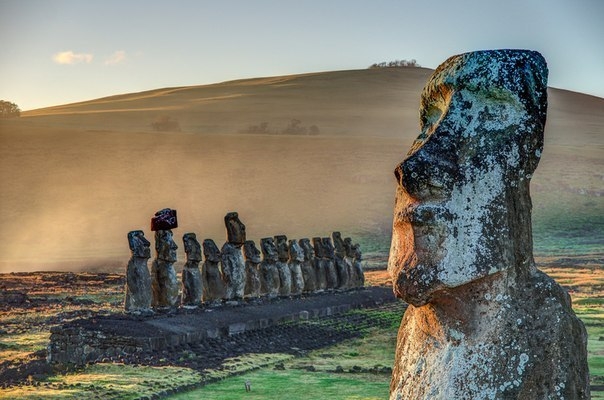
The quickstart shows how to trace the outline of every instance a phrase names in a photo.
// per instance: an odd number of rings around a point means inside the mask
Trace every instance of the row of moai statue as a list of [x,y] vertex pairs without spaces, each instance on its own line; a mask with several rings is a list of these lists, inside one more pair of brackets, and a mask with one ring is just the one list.
[[[156,254],[150,274],[146,263],[150,256],[150,244],[141,230],[132,231],[127,235],[132,254],[127,268],[125,309],[129,312],[145,312],[154,309],[170,309],[178,306],[195,307],[204,303],[214,303],[266,296],[271,297],[296,295],[327,290],[345,290],[364,286],[364,277],[360,247],[349,238],[343,239],[339,232],[333,232],[332,237],[316,237],[312,239],[288,240],[285,235],[261,239],[260,252],[254,242],[246,239],[245,225],[240,221],[237,212],[228,213],[224,218],[227,231],[227,241],[220,250],[212,239],[205,239],[201,245],[193,233],[185,233],[182,239],[187,259],[179,282],[174,268],[177,246],[173,239],[172,230],[159,228],[173,228],[177,226],[174,210],[165,209],[158,212],[156,218],[172,213],[174,218],[170,224],[152,223],[152,228],[155,232],[155,244]],[[182,288],[182,297],[178,292]]]

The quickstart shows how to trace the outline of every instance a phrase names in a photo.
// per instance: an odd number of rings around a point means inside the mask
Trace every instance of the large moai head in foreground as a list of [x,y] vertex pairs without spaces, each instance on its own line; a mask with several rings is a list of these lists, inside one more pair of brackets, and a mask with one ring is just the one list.
[[157,254],[157,259],[171,263],[176,262],[177,258],[177,255],[176,251],[178,247],[173,239],[173,234],[171,230],[156,230],[155,233],[155,247]]
[[187,261],[201,261],[202,259],[201,250],[201,246],[197,239],[195,233],[185,233],[183,236],[184,249],[187,256]]
[[149,259],[151,255],[150,250],[150,243],[144,236],[144,232],[141,230],[137,230],[128,232],[128,241],[131,252],[132,257],[140,258]]
[[547,105],[547,68],[544,58],[537,52],[521,50],[497,50],[468,53],[452,57],[438,67],[426,85],[421,96],[420,121],[421,132],[404,160],[394,171],[398,181],[390,256],[388,269],[393,277],[395,294],[415,306],[426,304],[441,292],[507,269],[519,277],[528,275],[534,267],[532,252],[530,180],[541,156]]
[[238,247],[242,246],[246,240],[246,229],[244,224],[239,220],[238,212],[230,212],[225,215],[224,219],[227,232],[227,242],[232,244]]

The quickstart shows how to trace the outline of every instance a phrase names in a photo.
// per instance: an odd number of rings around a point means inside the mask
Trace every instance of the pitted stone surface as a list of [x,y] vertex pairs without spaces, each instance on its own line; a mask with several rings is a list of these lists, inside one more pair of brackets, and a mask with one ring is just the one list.
[[203,287],[203,302],[212,302],[223,299],[225,295],[225,287],[224,282],[220,268],[221,258],[220,250],[212,239],[205,239],[203,243],[203,248],[205,259],[202,269]]
[[280,291],[280,278],[276,263],[278,262],[278,253],[273,238],[263,238],[261,241],[261,250],[263,254],[263,259],[260,265],[261,277],[261,282],[262,292],[270,296],[277,296]]
[[303,292],[312,292],[317,290],[317,282],[316,271],[314,265],[315,261],[314,250],[308,238],[302,238],[299,242],[304,254],[304,259],[301,265],[302,275],[303,275],[304,287]]
[[246,275],[246,284],[244,293],[246,296],[257,297],[261,295],[261,287],[260,266],[261,260],[260,252],[256,247],[255,243],[250,240],[246,240],[244,244],[245,267]]
[[246,229],[244,224],[239,220],[238,212],[231,212],[226,214],[224,219],[227,232],[227,242],[232,244],[237,247],[241,247],[245,243],[246,237]]
[[187,256],[187,260],[182,271],[182,304],[188,306],[197,306],[201,304],[203,292],[203,282],[199,265],[202,259],[200,242],[199,244],[194,233],[187,233],[183,235],[183,241],[185,252]]
[[173,264],[177,261],[176,251],[178,247],[173,239],[173,234],[171,230],[157,230],[155,233],[155,239],[156,259],[153,261],[151,274],[152,278],[152,287],[153,297],[152,306],[155,308],[166,308],[177,307],[179,304],[179,282]]
[[289,240],[289,257],[288,266],[290,270],[292,283],[291,288],[291,293],[295,295],[302,294],[304,287],[304,281],[301,266],[304,261],[304,251],[300,246],[297,240]]
[[246,280],[245,273],[245,264],[241,248],[228,242],[223,245],[221,252],[223,277],[225,285],[225,300],[243,299]]
[[144,233],[140,230],[128,232],[128,239],[131,252],[131,257],[127,265],[126,278],[125,310],[129,312],[144,312],[150,310],[152,301],[151,278],[148,268],[147,263],[150,256],[150,242],[144,237]]
[[395,294],[411,304],[404,316],[399,333],[396,358],[391,385],[391,399],[539,399],[589,399],[585,327],[572,311],[569,296],[550,278],[536,269],[532,253],[530,179],[541,157],[547,106],[547,66],[540,53],[523,50],[498,50],[468,53],[452,57],[436,69],[421,95],[420,124],[421,132],[405,159],[394,171],[398,182],[389,265]]

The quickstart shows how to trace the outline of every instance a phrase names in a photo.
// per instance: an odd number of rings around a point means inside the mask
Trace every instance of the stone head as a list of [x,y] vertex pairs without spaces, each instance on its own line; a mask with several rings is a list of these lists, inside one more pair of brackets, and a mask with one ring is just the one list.
[[275,244],[273,238],[265,238],[261,239],[261,248],[264,260],[268,262],[274,262],[278,261],[278,252]]
[[131,251],[132,257],[143,258],[147,259],[151,257],[150,248],[150,243],[144,236],[144,232],[141,230],[136,230],[128,233],[128,238],[129,246]]
[[362,260],[362,253],[360,249],[360,245],[359,244],[356,244],[352,245],[352,255],[355,260],[360,261]]
[[346,256],[346,252],[344,242],[343,240],[340,232],[337,231],[332,233],[332,237],[336,255],[337,255],[342,258]]
[[420,306],[450,289],[504,270],[512,270],[517,274],[526,274],[533,268],[529,182],[541,156],[547,104],[547,69],[545,61],[539,53],[525,50],[495,50],[474,52],[451,57],[436,69],[423,90],[420,109],[420,133],[407,156],[394,172],[398,182],[393,225],[393,235],[388,269],[393,277],[395,294],[412,304]]
[[287,261],[289,258],[289,251],[287,237],[284,235],[275,235],[274,238],[278,254],[278,257],[280,261]]
[[313,237],[312,239],[315,256],[317,258],[323,258],[325,257],[322,240],[320,237]]
[[299,240],[299,243],[304,252],[304,260],[312,260],[314,257],[314,249],[310,242],[309,238],[304,238]]
[[221,256],[220,251],[215,243],[212,239],[205,239],[203,242],[203,250],[206,261],[213,262],[217,262],[221,261]]
[[155,233],[155,247],[157,254],[157,258],[164,261],[171,262],[175,262],[177,259],[176,251],[178,247],[173,239],[173,234],[171,230],[156,230]]
[[350,258],[354,258],[353,247],[352,239],[349,237],[348,237],[344,239],[344,246],[346,254],[346,256]]
[[253,263],[260,263],[261,261],[261,255],[260,251],[256,248],[254,241],[250,240],[246,240],[244,244],[244,255],[246,259],[247,260]]
[[331,240],[331,238],[327,237],[325,237],[321,239],[323,251],[323,254],[325,258],[334,258],[334,251],[335,249]]
[[187,256],[187,260],[194,261],[202,261],[201,250],[201,246],[196,237],[195,233],[185,233],[183,236],[184,249]]
[[239,219],[237,212],[229,212],[224,216],[225,225],[227,232],[227,242],[228,242],[237,246],[240,246],[244,244],[246,239],[246,230],[245,226]]
[[293,239],[294,240],[289,240],[289,259],[292,261],[303,262],[305,258],[305,254],[303,249],[302,248],[299,244],[297,240]]

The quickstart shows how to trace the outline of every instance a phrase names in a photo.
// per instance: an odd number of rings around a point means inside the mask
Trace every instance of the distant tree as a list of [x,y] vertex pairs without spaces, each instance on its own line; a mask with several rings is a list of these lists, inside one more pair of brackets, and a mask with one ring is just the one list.
[[301,121],[297,119],[292,119],[288,125],[282,132],[284,134],[306,134],[307,132],[307,128],[301,125]]
[[392,68],[415,67],[420,67],[420,66],[415,59],[407,60],[402,59],[404,60],[396,60],[388,62],[385,62],[375,63],[369,66],[369,69],[384,68]]
[[19,108],[16,104],[8,101],[0,100],[0,118],[9,118],[20,117],[21,110]]
[[173,132],[177,132],[181,131],[180,125],[178,121],[169,116],[164,115],[160,117],[155,121],[151,124],[152,128],[156,131]]

